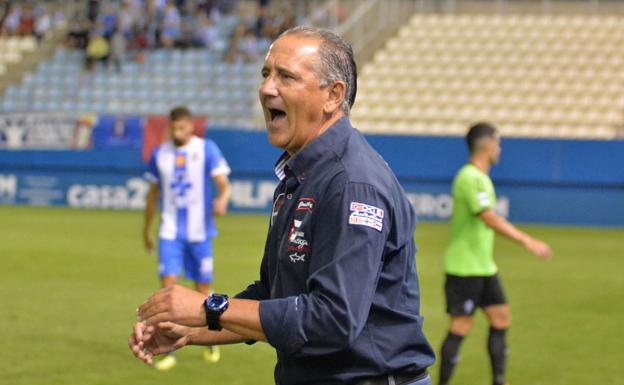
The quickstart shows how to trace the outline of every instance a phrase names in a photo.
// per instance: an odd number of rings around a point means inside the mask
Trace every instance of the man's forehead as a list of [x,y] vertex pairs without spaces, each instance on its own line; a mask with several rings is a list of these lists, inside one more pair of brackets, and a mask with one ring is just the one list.
[[270,47],[265,58],[265,65],[272,59],[277,59],[281,60],[286,59],[293,59],[310,55],[316,55],[318,52],[320,44],[320,40],[316,38],[296,35],[287,35],[275,41]]

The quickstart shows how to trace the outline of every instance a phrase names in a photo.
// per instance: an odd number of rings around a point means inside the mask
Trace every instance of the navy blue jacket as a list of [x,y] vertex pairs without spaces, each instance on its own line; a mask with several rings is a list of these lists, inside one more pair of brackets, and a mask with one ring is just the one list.
[[420,295],[414,257],[416,250],[413,238],[416,222],[415,213],[396,177],[382,158],[350,124],[346,116],[292,157],[284,153],[275,167],[281,181],[275,191],[273,212],[261,266],[260,279],[236,297],[260,300],[260,320],[269,343],[276,349],[278,358],[275,375],[277,385],[352,383],[362,378],[398,372],[419,372],[434,362],[434,355],[422,331],[423,318],[419,315]]

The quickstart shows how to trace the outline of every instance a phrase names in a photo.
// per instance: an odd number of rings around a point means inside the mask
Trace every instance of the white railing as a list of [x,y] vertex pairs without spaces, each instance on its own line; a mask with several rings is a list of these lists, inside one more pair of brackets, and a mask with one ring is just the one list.
[[[453,13],[458,12],[501,13],[614,13],[624,14],[624,0],[362,0],[355,2],[347,0],[328,0],[325,4],[327,17],[325,26],[334,30],[352,44],[356,57],[360,61],[365,61],[372,57],[373,52],[384,44],[384,40],[393,33],[415,13]],[[348,17],[342,23],[335,11],[340,6],[344,8],[347,3],[350,7]]]
[[386,38],[395,33],[397,29],[411,17],[415,9],[415,0],[363,0],[357,8],[350,14],[346,20],[335,28],[335,31],[351,43],[356,57],[361,61],[370,57],[375,50],[381,47],[384,43]]
[[624,13],[624,2],[620,0],[415,0],[418,12],[441,12],[445,13],[462,12],[510,13],[595,13],[610,13],[615,12],[620,13]]

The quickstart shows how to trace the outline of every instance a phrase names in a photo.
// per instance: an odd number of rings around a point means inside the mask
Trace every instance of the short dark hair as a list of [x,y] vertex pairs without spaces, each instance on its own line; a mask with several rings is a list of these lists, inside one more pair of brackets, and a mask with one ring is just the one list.
[[181,106],[179,106],[174,108],[170,111],[169,116],[170,121],[176,121],[180,119],[187,118],[191,118],[192,116],[191,112],[190,111],[187,107]]
[[341,107],[347,115],[353,106],[355,101],[357,90],[357,68],[351,45],[341,37],[333,32],[315,27],[303,26],[296,26],[285,31],[275,40],[288,35],[297,35],[320,40],[321,44],[319,50],[320,68],[316,69],[317,74],[322,88],[336,81],[344,81],[346,88],[345,99]]
[[491,138],[495,136],[498,132],[497,128],[493,125],[489,123],[485,122],[479,122],[471,126],[465,138],[468,147],[471,154],[475,152],[478,146],[478,142],[482,139],[487,137]]

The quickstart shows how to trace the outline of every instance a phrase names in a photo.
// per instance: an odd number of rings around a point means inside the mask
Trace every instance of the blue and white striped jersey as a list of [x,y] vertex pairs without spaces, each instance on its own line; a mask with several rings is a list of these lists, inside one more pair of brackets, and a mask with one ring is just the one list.
[[159,185],[161,216],[161,220],[159,236],[163,239],[172,240],[176,239],[193,242],[199,242],[216,235],[216,228],[212,212],[212,178],[216,176],[230,173],[230,167],[217,146],[212,140],[200,138],[194,136],[189,143],[181,147],[177,147],[170,141],[159,146],[153,152],[145,175],[146,179]]

